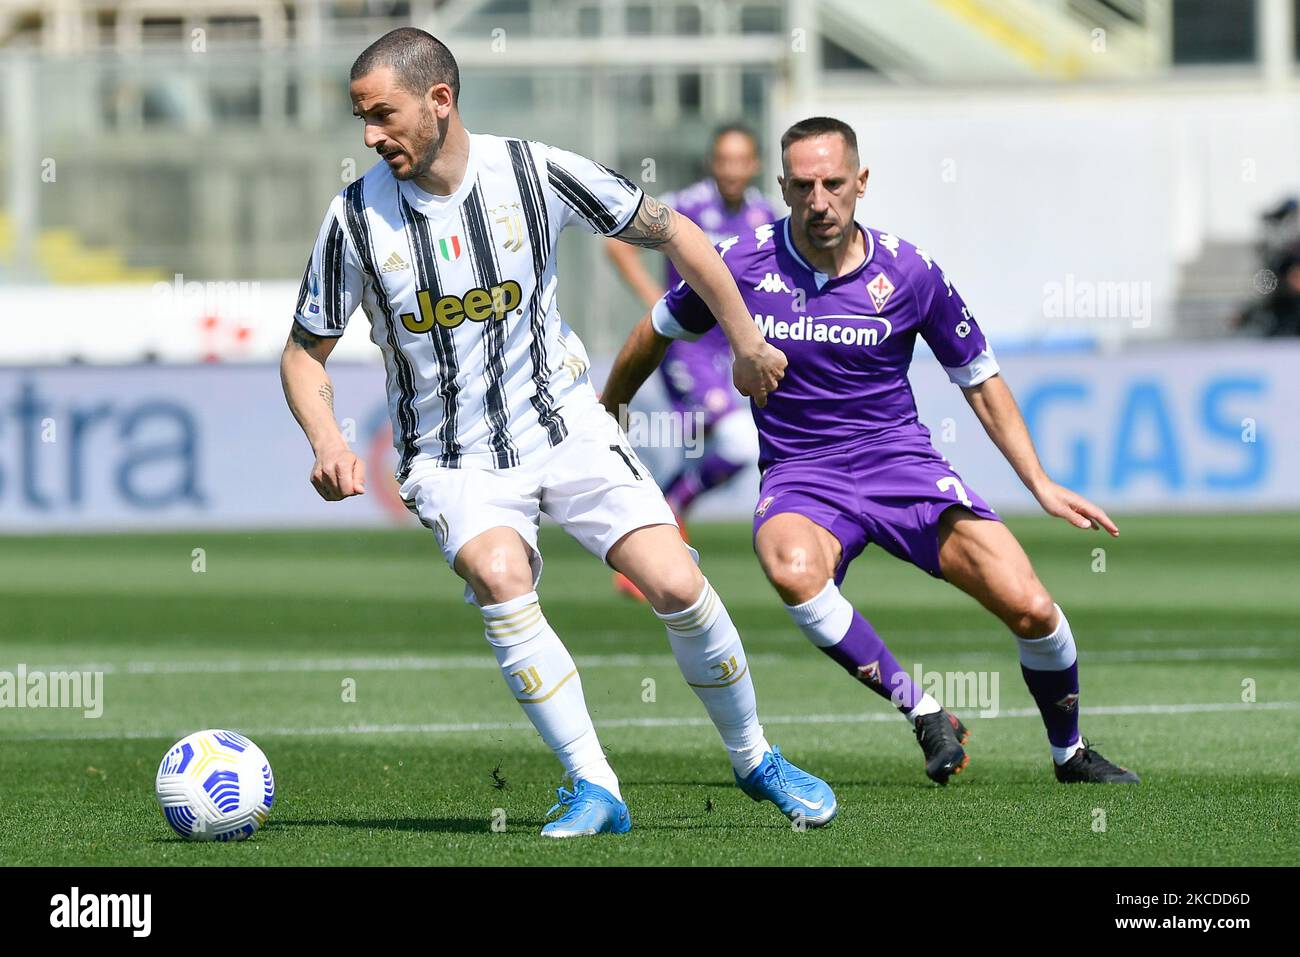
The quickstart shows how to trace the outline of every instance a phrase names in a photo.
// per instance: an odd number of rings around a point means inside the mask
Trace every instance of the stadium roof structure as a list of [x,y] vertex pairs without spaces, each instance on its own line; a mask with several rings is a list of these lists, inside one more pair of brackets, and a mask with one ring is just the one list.
[[592,64],[613,56],[640,63],[728,62],[760,38],[778,45],[771,53],[796,75],[814,75],[823,68],[869,70],[897,80],[1083,79],[1143,75],[1169,63],[1172,32],[1172,0],[815,0],[674,0],[653,3],[630,0],[131,0],[0,0],[0,46],[35,48],[54,55],[101,50],[132,51],[191,43],[196,29],[212,41],[267,47],[355,43],[397,25],[416,24],[444,38],[490,38],[493,42],[477,44],[485,56],[501,56],[500,38],[508,39],[508,56],[517,62],[551,62],[561,53],[566,63]]

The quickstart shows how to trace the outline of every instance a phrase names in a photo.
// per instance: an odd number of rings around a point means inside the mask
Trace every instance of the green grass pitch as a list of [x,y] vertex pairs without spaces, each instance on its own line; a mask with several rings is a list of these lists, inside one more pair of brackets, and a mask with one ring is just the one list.
[[[999,716],[970,718],[972,766],[945,789],[928,783],[911,730],[890,708],[824,658],[794,629],[758,570],[744,525],[699,526],[692,540],[746,640],[767,735],[796,762],[830,780],[839,795],[841,816],[825,830],[797,833],[771,808],[741,795],[704,711],[677,673],[662,629],[646,609],[612,594],[608,571],[556,529],[543,530],[542,607],[579,662],[588,703],[629,802],[634,826],[628,835],[551,843],[537,836],[560,773],[502,684],[473,610],[425,530],[0,538],[0,669],[104,669],[103,717],[54,710],[0,709],[0,861],[6,864],[163,865],[775,864],[1230,865],[1300,863],[1300,801],[1296,770],[1300,701],[1300,515],[1127,518],[1116,542],[1045,519],[1011,519],[1047,586],[1068,613],[1082,649],[1084,731],[1110,757],[1144,775],[1139,788],[1066,787],[1053,781],[1043,731],[1021,680],[1014,642],[997,622],[956,590],[871,548],[852,568],[844,591],[884,635],[901,661],[932,671],[982,671],[999,676]],[[270,757],[279,789],[270,822],[253,840],[237,845],[192,845],[173,838],[156,807],[152,778],[164,750],[184,733],[207,727],[233,728],[251,735]],[[203,548],[207,571],[192,571],[195,548]],[[355,680],[355,702],[344,701],[344,679]],[[496,807],[504,813],[505,831],[490,828]]]

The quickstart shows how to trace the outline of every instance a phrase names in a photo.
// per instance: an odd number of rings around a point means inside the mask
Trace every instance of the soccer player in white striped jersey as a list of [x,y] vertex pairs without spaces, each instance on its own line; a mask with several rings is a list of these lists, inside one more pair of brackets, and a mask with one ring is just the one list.
[[607,167],[542,143],[466,132],[458,113],[459,73],[450,51],[425,31],[404,27],[380,38],[362,53],[351,69],[351,98],[367,144],[383,158],[330,203],[303,279],[280,369],[287,400],[315,451],[311,483],[330,502],[365,492],[364,467],[337,427],[325,361],[353,311],[360,305],[384,358],[401,497],[435,535],[448,563],[465,582],[466,601],[480,607],[488,640],[509,689],[571,779],[542,834],[557,837],[628,831],[630,816],[587,711],[574,661],[542,613],[536,590],[542,567],[536,536],[542,512],[640,588],[665,626],[677,664],[720,733],[739,785],[754,800],[771,800],[790,819],[817,827],[836,815],[836,797],[826,783],[790,764],[764,737],[744,648],[724,606],[694,562],[662,494],[615,421],[600,406],[588,377],[586,350],[558,313],[556,248],[559,232],[569,225],[664,251],[717,315],[736,355],[733,377],[738,389],[762,404],[781,378],[786,358],[759,335],[723,262],[701,230]]

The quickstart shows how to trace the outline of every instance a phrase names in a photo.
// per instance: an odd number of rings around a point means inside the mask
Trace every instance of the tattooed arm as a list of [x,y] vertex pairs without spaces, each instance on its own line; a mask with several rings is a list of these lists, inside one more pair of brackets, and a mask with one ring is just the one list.
[[283,389],[290,408],[316,453],[310,480],[323,499],[333,501],[364,493],[364,463],[349,448],[335,420],[333,402],[333,387],[325,368],[325,362],[337,342],[336,338],[317,336],[294,321],[282,356],[280,369]]
[[632,219],[614,238],[633,245],[662,249],[688,284],[704,301],[728,338],[734,354],[733,382],[742,394],[752,396],[759,407],[765,405],[767,394],[775,390],[784,373],[786,358],[782,352],[768,344],[753,321],[731,274],[710,241],[696,224],[647,194]]

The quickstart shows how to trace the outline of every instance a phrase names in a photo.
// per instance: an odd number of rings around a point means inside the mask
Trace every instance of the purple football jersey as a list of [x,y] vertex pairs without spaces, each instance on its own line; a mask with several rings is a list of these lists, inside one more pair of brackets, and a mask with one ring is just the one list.
[[[789,362],[784,379],[764,409],[752,408],[760,436],[760,467],[828,451],[929,434],[920,422],[907,375],[917,335],[921,335],[955,384],[971,387],[997,373],[998,367],[989,345],[959,294],[927,253],[889,233],[862,227],[866,255],[863,263],[846,275],[832,278],[813,269],[795,249],[787,218],[724,240],[718,247],[753,317],[768,342],[785,352]],[[682,281],[657,302],[652,314],[656,330],[669,338],[692,339],[717,325],[704,302]]]
[[[674,408],[681,413],[703,411],[706,426],[741,408],[742,398],[732,385],[730,346],[721,328],[714,327],[694,342],[673,342],[666,353],[662,369],[665,387]],[[760,192],[752,187],[746,190],[741,205],[735,211],[729,208],[711,177],[679,191],[660,197],[661,201],[698,224],[714,244],[732,236],[752,233],[754,229],[775,219],[776,213]],[[665,257],[667,287],[671,288],[682,280],[671,261]]]

